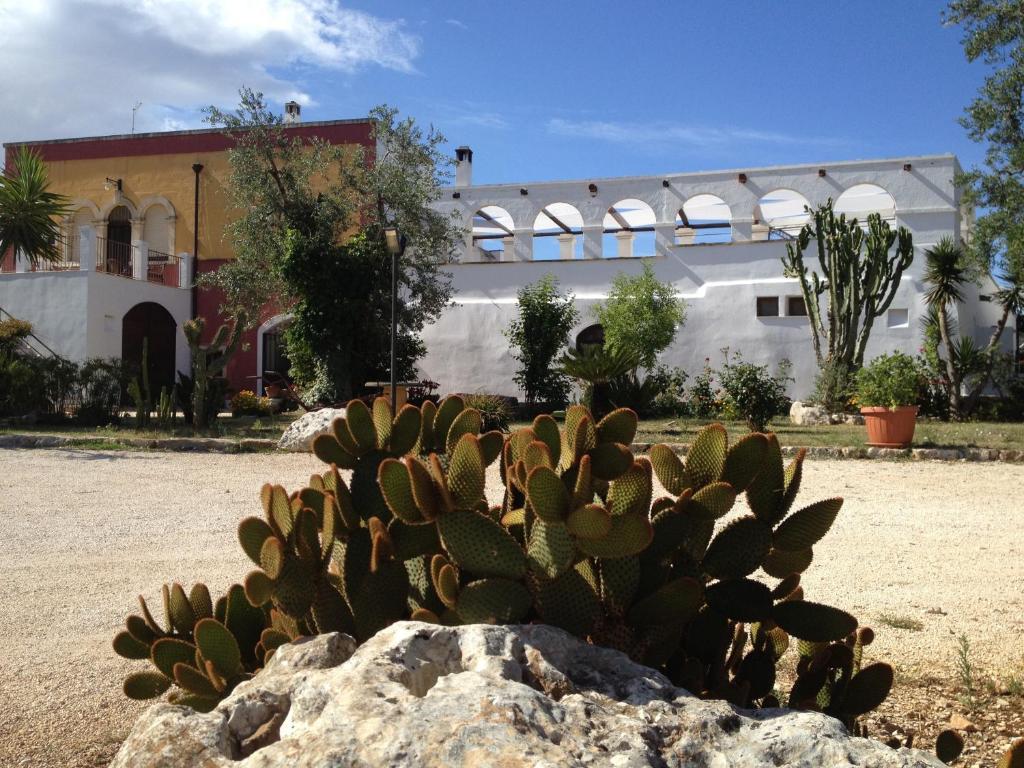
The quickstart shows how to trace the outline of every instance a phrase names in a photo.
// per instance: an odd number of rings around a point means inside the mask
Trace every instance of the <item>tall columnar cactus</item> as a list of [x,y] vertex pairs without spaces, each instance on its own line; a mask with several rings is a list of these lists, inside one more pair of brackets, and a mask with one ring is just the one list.
[[136,408],[136,428],[141,430],[148,427],[153,406],[153,400],[151,392],[148,359],[148,337],[144,337],[142,344],[141,368],[140,375],[132,379],[127,388]]
[[[262,493],[264,516],[244,519],[238,530],[244,551],[259,567],[228,595],[241,596],[262,623],[245,646],[227,619],[214,615],[236,636],[240,649],[258,664],[281,643],[300,635],[340,629],[363,641],[390,623],[406,618],[449,624],[545,621],[596,643],[618,648],[702,696],[724,698],[743,706],[774,706],[777,662],[792,644],[800,654],[790,704],[829,712],[850,724],[885,698],[893,681],[888,665],[861,666],[862,649],[873,637],[850,613],[804,599],[799,577],[840,510],[841,499],[827,499],[791,511],[801,484],[803,453],[786,466],[775,436],[752,433],[729,446],[725,430],[718,424],[701,430],[684,462],[665,446],[655,446],[648,457],[635,458],[630,448],[638,423],[634,412],[620,408],[596,422],[585,407],[569,408],[562,428],[548,415],[509,435],[480,433],[481,415],[454,397],[435,406],[405,407],[395,416],[382,398],[369,407],[355,400],[313,448],[330,467],[297,493],[267,484]],[[173,639],[200,647],[204,660],[191,666],[205,673],[219,696],[252,668],[206,669],[206,655],[188,620],[170,620]],[[139,658],[153,655],[135,618],[114,644]],[[162,678],[148,677],[133,685],[155,695],[174,681],[203,685],[172,666]],[[488,468],[497,461],[504,495],[486,496]],[[653,499],[655,475],[669,495]],[[741,495],[747,503],[728,520]],[[215,698],[204,686],[202,706]],[[351,471],[351,490],[342,475]]]
[[[902,274],[911,264],[914,253],[911,233],[904,226],[894,230],[877,212],[868,216],[866,229],[854,218],[848,220],[844,214],[836,215],[831,198],[813,212],[813,221],[803,226],[795,241],[786,244],[786,254],[782,259],[786,277],[798,277],[810,320],[814,350],[819,367],[841,366],[847,374],[860,369],[874,320],[888,309],[899,286]],[[804,254],[812,238],[816,246],[815,256],[821,275],[805,266]]]
[[209,412],[207,401],[210,382],[214,377],[220,375],[241,344],[241,338],[247,321],[245,314],[239,314],[231,328],[226,323],[220,326],[209,344],[202,344],[202,337],[206,321],[200,316],[185,322],[182,327],[191,353],[193,388],[193,426],[197,429],[206,429],[209,425]]

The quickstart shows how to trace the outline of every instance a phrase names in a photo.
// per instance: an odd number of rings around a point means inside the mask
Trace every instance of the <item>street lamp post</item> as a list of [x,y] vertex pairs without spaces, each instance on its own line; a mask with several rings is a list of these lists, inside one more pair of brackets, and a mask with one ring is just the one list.
[[397,411],[397,384],[396,361],[397,313],[398,271],[398,264],[399,258],[405,250],[406,240],[405,236],[401,234],[396,226],[390,226],[383,229],[386,247],[392,258],[391,287],[391,324],[390,347],[390,403],[393,416]]

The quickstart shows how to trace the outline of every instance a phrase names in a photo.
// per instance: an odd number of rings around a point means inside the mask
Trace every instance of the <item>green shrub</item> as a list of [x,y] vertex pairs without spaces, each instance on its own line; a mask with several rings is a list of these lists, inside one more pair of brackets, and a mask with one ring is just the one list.
[[628,275],[621,273],[614,277],[607,301],[595,308],[595,316],[603,328],[606,347],[612,351],[628,351],[638,357],[638,366],[650,370],[655,367],[658,355],[670,346],[685,321],[685,302],[676,296],[676,291],[672,283],[658,281],[650,265],[645,263],[640,275]]
[[567,375],[553,364],[556,357],[566,347],[569,334],[579,317],[572,294],[563,295],[559,292],[557,279],[549,273],[536,282],[522,287],[518,293],[518,315],[505,331],[514,358],[520,365],[513,377],[514,382],[523,390],[527,403],[563,404],[567,401],[570,385]]
[[31,334],[32,326],[30,322],[14,318],[0,320],[0,354],[12,354],[17,348],[22,340],[26,338]]
[[786,360],[780,361],[776,375],[770,374],[767,366],[745,363],[737,352],[731,360],[727,349],[723,351],[725,361],[718,374],[721,386],[725,396],[725,407],[734,415],[745,420],[753,432],[762,432],[774,417],[789,412],[790,401],[786,393],[786,383],[793,380],[789,377],[790,362]]
[[[204,586],[163,588],[167,620],[158,624],[143,602],[141,615],[129,616],[113,643],[120,656],[152,662],[153,669],[128,676],[123,689],[131,698],[155,698],[175,685],[171,701],[207,711],[263,665],[281,644],[311,634],[343,630],[363,643],[388,624],[407,619],[448,625],[546,622],[593,643],[618,649],[701,697],[723,698],[740,707],[778,707],[776,665],[790,647],[801,656],[787,698],[790,707],[824,710],[853,728],[858,717],[881,704],[890,690],[894,671],[886,664],[861,665],[862,649],[874,636],[846,611],[804,600],[800,574],[812,563],[813,549],[837,517],[843,500],[832,497],[792,511],[801,485],[803,452],[786,465],[775,436],[751,433],[729,446],[726,430],[716,423],[698,433],[684,463],[668,446],[654,446],[648,456],[636,458],[630,448],[638,425],[635,412],[620,408],[597,422],[582,405],[567,409],[562,427],[545,414],[507,437],[493,431],[481,434],[482,416],[456,396],[392,413],[386,400],[352,401],[329,433],[316,437],[312,450],[329,468],[295,493],[267,484],[261,491],[263,514],[240,521],[237,539],[256,568],[215,603]],[[487,477],[501,474],[503,505],[487,506]],[[652,502],[654,474],[670,495]],[[735,506],[737,514],[722,527],[718,524]],[[486,471],[497,460],[501,473]],[[338,470],[352,472],[348,484]]]
[[694,383],[688,393],[688,409],[690,414],[698,418],[712,418],[718,416],[721,409],[721,399],[714,385],[715,372],[710,363],[710,358],[705,358],[703,370],[694,379]]
[[467,408],[473,408],[481,414],[483,426],[481,427],[482,431],[493,431],[508,432],[513,410],[507,397],[499,395],[479,393],[461,395]]
[[655,413],[655,402],[661,391],[662,382],[655,375],[648,375],[642,378],[636,371],[629,371],[612,378],[607,382],[608,400],[613,407],[633,409],[641,418],[651,418]]
[[901,352],[895,352],[876,357],[857,373],[856,380],[857,403],[861,406],[869,406],[894,408],[916,404],[922,389],[926,383],[919,367],[913,358]]
[[258,416],[271,415],[273,411],[269,398],[256,396],[255,393],[249,390],[241,390],[231,398],[231,407],[232,415],[236,417],[241,416]]
[[120,418],[121,395],[125,384],[126,376],[121,360],[115,358],[107,359],[93,358],[85,361],[80,368],[78,378],[78,404],[75,415],[77,423],[88,426],[104,426],[118,422]]
[[831,413],[843,412],[852,409],[855,395],[855,378],[846,363],[840,361],[836,362],[827,361],[822,364],[816,377],[814,390],[811,401],[824,407]]

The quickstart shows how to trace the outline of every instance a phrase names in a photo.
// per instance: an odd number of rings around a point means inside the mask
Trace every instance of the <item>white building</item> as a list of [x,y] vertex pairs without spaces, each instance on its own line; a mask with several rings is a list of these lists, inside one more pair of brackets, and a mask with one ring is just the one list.
[[[468,235],[453,267],[454,304],[423,334],[428,353],[421,363],[422,374],[441,383],[442,390],[520,395],[511,379],[517,367],[502,332],[516,315],[517,289],[550,273],[575,297],[581,320],[573,336],[594,324],[593,306],[605,298],[617,272],[638,273],[645,262],[652,265],[659,280],[671,282],[687,305],[687,321],[661,362],[696,374],[708,358],[717,366],[723,346],[742,354],[746,361],[774,365],[785,357],[793,364],[790,394],[798,398],[810,393],[817,371],[798,281],[784,277],[781,259],[787,243],[808,219],[804,205],[814,207],[833,197],[837,211],[863,219],[872,211],[912,232],[916,254],[886,314],[875,322],[866,358],[895,349],[917,355],[922,342],[924,250],[944,236],[968,239],[971,219],[952,180],[960,167],[954,155],[943,155],[645,176],[472,186],[472,152],[464,146],[457,151],[456,186],[446,189],[438,208],[457,212]],[[999,312],[986,300],[997,287],[989,280],[981,289],[969,289],[958,319],[960,330],[986,342]]]

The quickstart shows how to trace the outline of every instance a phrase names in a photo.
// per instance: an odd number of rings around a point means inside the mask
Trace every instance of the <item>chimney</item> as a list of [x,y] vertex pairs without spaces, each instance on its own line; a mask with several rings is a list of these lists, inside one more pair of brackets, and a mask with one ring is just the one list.
[[296,123],[301,122],[301,105],[295,101],[290,101],[284,104],[285,109],[284,122],[287,123]]
[[459,187],[470,186],[472,182],[472,150],[467,146],[461,146],[455,149],[456,161],[456,175],[455,186]]

